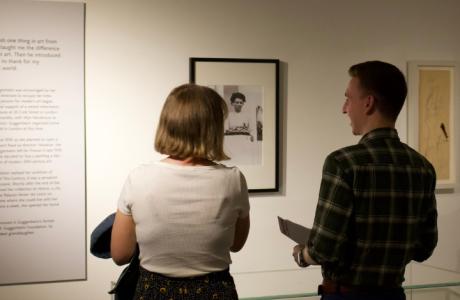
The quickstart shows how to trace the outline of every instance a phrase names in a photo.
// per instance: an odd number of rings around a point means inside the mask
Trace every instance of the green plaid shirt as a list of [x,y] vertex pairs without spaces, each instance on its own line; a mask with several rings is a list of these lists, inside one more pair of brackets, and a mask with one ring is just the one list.
[[325,160],[319,196],[313,227],[308,243],[308,251],[311,257],[321,265],[324,278],[351,285],[380,286],[400,286],[404,280],[405,265],[412,260],[419,261],[426,260],[432,253],[437,243],[437,218],[436,201],[434,192],[436,179],[435,169],[424,157],[408,146],[400,142],[396,129],[381,128],[372,131],[363,136],[358,144],[340,149],[330,154]]

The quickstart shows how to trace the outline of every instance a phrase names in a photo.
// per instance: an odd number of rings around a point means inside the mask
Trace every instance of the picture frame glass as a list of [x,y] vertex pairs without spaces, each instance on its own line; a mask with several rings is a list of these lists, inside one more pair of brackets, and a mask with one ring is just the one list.
[[419,150],[435,167],[438,180],[447,181],[450,179],[451,167],[450,162],[451,158],[450,147],[452,143],[451,124],[451,119],[450,115],[452,103],[451,104],[452,94],[452,70],[448,68],[423,67],[418,69],[419,75],[419,120],[423,120],[419,125]]
[[455,130],[456,125],[454,116],[458,108],[455,100],[458,95],[458,63],[437,61],[410,61],[408,65],[408,134],[409,145],[418,151],[428,159],[436,170],[437,178],[436,190],[452,189],[456,183],[456,150],[458,141],[456,141]]
[[190,82],[210,87],[220,94],[225,101],[229,112],[224,125],[224,150],[231,159],[221,162],[228,166],[236,166],[241,169],[246,178],[250,192],[274,192],[279,190],[278,175],[278,101],[278,84],[279,60],[244,59],[190,58]]

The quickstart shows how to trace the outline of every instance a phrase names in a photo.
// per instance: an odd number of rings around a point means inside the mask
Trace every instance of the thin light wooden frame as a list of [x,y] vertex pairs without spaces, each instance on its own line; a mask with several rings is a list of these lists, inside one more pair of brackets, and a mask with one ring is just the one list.
[[190,60],[190,82],[198,84],[211,86],[228,85],[255,85],[263,87],[263,130],[262,161],[260,165],[237,165],[245,175],[248,184],[249,192],[253,193],[270,192],[279,192],[279,60],[273,59],[252,59],[230,58],[206,58],[192,57]]
[[455,134],[458,124],[456,120],[459,102],[459,63],[447,61],[409,61],[408,66],[408,144],[427,157],[435,167],[437,174],[436,190],[450,190],[454,188],[457,182],[457,158],[458,140]]

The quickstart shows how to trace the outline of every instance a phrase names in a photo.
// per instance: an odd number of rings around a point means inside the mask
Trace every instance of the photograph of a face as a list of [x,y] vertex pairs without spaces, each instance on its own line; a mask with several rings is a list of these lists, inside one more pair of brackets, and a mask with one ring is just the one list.
[[261,165],[262,161],[263,123],[263,87],[251,85],[215,85],[210,87],[216,90],[224,99],[227,105],[229,114],[225,122],[224,151],[231,159],[224,162],[227,166],[240,165]]

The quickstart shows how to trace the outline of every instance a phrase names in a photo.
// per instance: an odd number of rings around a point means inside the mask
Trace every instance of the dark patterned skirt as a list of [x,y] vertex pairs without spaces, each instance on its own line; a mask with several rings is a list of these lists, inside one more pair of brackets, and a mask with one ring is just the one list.
[[222,300],[237,300],[238,297],[233,278],[227,269],[222,271],[210,273],[205,275],[193,277],[179,278],[166,277],[166,276],[146,270],[140,266],[140,274],[136,288],[134,300],[185,300],[217,299]]

